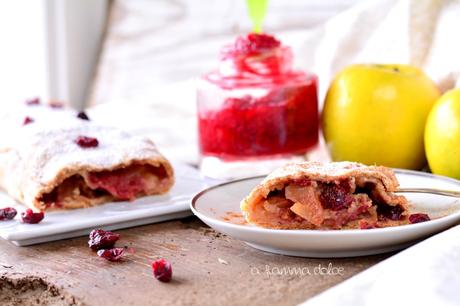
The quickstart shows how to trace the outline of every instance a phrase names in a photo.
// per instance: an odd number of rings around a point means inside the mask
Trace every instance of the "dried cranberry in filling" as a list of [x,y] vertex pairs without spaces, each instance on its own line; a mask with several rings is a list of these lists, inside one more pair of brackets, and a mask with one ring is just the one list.
[[125,200],[135,200],[137,195],[145,191],[146,186],[145,181],[141,174],[135,171],[129,171],[129,169],[120,169],[114,171],[96,172],[90,173],[88,177],[90,187],[94,189],[99,188],[105,190],[118,199]]
[[330,209],[334,211],[345,209],[349,207],[353,200],[352,196],[349,193],[349,189],[342,185],[338,185],[331,183],[323,184],[321,190],[320,199],[322,206],[326,209]]
[[58,203],[58,194],[57,189],[56,189],[51,192],[43,195],[41,199],[41,200],[45,205],[47,208],[55,206],[59,207],[63,206]]
[[305,186],[310,186],[312,183],[310,179],[304,178],[298,178],[300,179],[296,179],[294,183],[297,185],[307,187]]
[[369,222],[365,220],[361,220],[360,219],[359,224],[360,229],[371,229],[378,228],[377,224],[373,223],[369,223]]
[[280,190],[281,189],[275,189],[270,191],[266,198],[269,199],[267,198],[276,197],[283,197],[285,196],[285,192],[284,189]]
[[404,209],[399,205],[393,206],[383,203],[377,203],[377,213],[385,218],[389,219],[394,221],[401,220]]

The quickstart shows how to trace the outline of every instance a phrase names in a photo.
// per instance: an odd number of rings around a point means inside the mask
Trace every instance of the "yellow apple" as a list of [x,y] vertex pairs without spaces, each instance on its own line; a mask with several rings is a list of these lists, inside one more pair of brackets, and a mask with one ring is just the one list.
[[399,168],[416,169],[422,168],[426,163],[424,151],[424,130],[426,119],[430,110],[440,95],[439,91],[435,85],[422,71],[415,67],[406,65],[381,65],[361,64],[348,66],[338,74],[328,90],[322,114],[322,125],[324,136],[333,160],[348,160]]
[[446,93],[438,100],[428,116],[425,132],[425,145],[426,153],[429,165],[432,172],[437,174],[449,176],[460,180],[460,89],[455,89]]

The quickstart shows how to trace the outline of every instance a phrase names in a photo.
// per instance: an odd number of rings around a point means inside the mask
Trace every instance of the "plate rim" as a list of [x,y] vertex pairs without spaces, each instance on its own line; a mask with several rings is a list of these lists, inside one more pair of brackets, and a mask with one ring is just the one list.
[[[434,220],[413,224],[408,224],[390,227],[381,228],[377,228],[370,230],[353,229],[335,230],[321,230],[299,229],[272,229],[255,226],[249,226],[236,224],[232,223],[212,217],[209,217],[198,211],[195,206],[197,202],[204,194],[224,186],[245,181],[264,178],[268,175],[259,175],[223,182],[204,189],[195,195],[190,203],[190,208],[194,215],[207,224],[206,220],[211,220],[211,222],[240,231],[255,232],[263,234],[279,235],[281,236],[288,235],[303,236],[307,234],[316,235],[326,237],[339,235],[344,236],[356,235],[358,232],[361,235],[372,235],[396,232],[400,231],[402,228],[415,230],[418,228],[424,227],[428,224],[434,225],[445,222],[460,216],[460,210]],[[421,171],[396,168],[391,168],[395,173],[408,174],[438,179],[456,184],[460,189],[460,180],[444,176]]]

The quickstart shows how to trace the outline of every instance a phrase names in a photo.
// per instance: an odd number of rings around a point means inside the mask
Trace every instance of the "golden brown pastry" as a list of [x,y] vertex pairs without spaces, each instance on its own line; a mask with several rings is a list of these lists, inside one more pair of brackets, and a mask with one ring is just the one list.
[[65,209],[88,207],[111,201],[122,200],[133,200],[142,196],[166,193],[174,183],[173,169],[168,160],[160,154],[152,141],[146,138],[134,136],[112,127],[101,126],[91,121],[83,114],[78,115],[77,111],[35,103],[18,107],[11,111],[0,115],[0,185],[10,196],[36,210]]
[[276,170],[262,181],[241,203],[241,208],[248,222],[262,227],[278,229],[331,229],[354,228],[368,228],[390,226],[406,223],[408,218],[407,201],[404,196],[398,196],[391,193],[398,188],[399,184],[392,170],[382,166],[367,166],[358,163],[348,162],[321,163],[317,162],[303,162],[288,165]]

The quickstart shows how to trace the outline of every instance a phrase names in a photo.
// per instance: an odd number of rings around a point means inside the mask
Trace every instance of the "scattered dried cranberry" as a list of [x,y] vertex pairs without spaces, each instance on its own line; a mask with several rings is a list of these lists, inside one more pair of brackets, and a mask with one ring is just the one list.
[[336,211],[344,209],[349,207],[353,200],[348,191],[344,186],[333,184],[326,184],[322,186],[322,191],[320,195],[320,200],[324,208],[329,209]]
[[152,268],[154,276],[157,280],[164,282],[168,282],[171,281],[172,277],[172,267],[170,262],[163,259],[158,259],[152,263]]
[[25,104],[30,106],[35,105],[39,105],[40,103],[40,99],[39,97],[36,97],[29,99],[25,101]]
[[88,121],[90,120],[86,113],[82,111],[83,112],[79,112],[77,115],[77,117],[83,120],[88,120]]
[[17,212],[17,210],[11,207],[5,207],[7,208],[0,209],[0,221],[3,220],[11,220],[16,216]]
[[50,102],[49,105],[51,108],[63,108],[64,106],[64,104],[60,102],[54,101],[52,102]]
[[412,224],[429,221],[431,220],[429,216],[426,214],[421,213],[417,213],[415,214],[411,214],[409,217],[409,222]]
[[89,235],[89,239],[88,244],[90,248],[94,250],[105,249],[109,249],[113,248],[114,244],[118,239],[119,241],[120,235],[109,231],[105,231],[101,229],[93,229]]
[[78,136],[75,140],[74,142],[78,145],[83,148],[88,148],[97,147],[99,143],[97,139],[97,138],[90,137],[84,136]]
[[44,216],[44,213],[42,212],[35,212],[31,209],[26,209],[26,211],[22,212],[21,215],[22,221],[23,223],[34,224],[38,223],[43,220]]
[[28,116],[27,116],[24,118],[23,125],[26,125],[34,122],[34,119]]
[[125,249],[121,247],[117,247],[119,248],[105,249],[101,249],[97,251],[97,255],[102,258],[106,259],[110,261],[119,261],[123,255],[125,251]]

